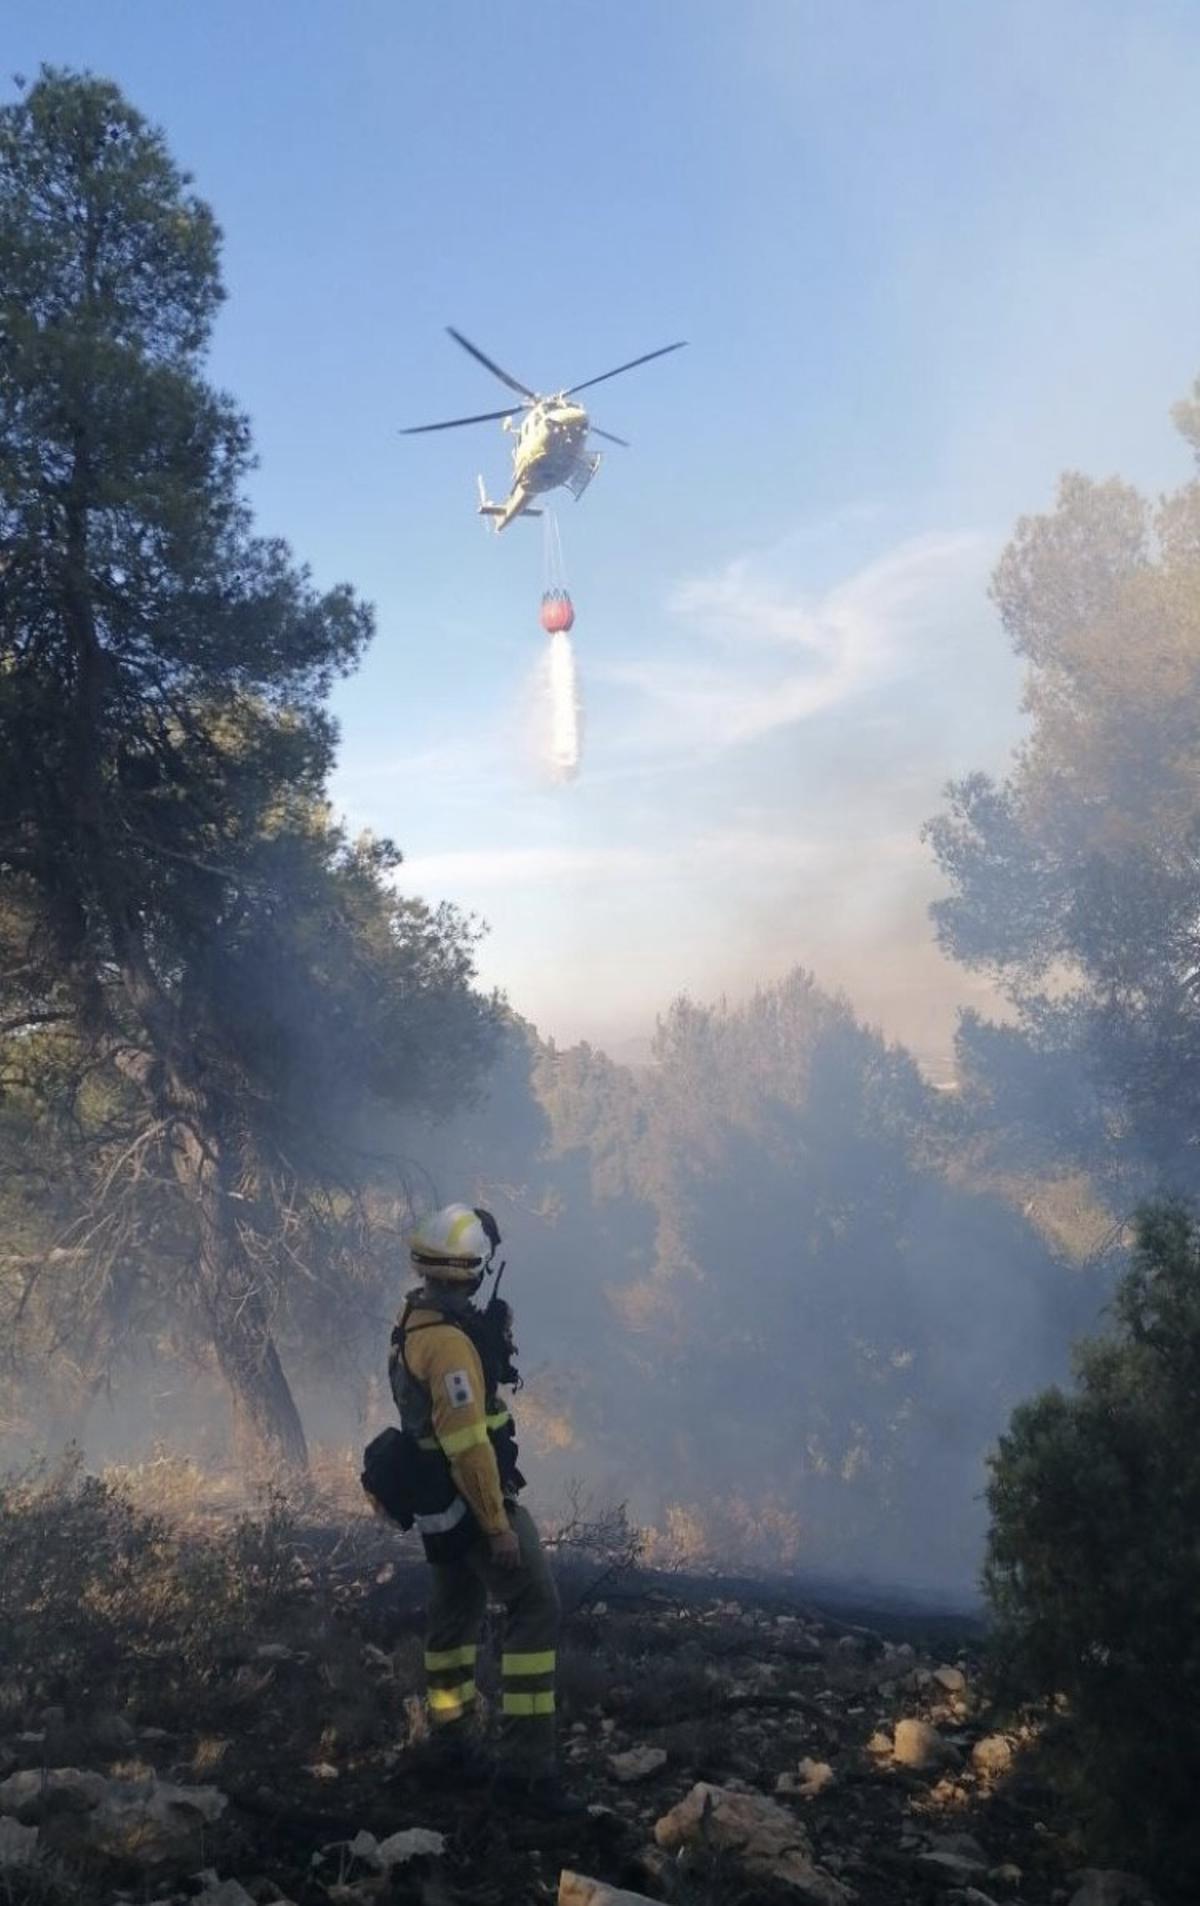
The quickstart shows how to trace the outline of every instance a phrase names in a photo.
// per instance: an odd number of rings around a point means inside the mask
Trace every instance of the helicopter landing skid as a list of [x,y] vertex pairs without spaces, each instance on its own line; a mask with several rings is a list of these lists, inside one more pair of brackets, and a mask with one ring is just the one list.
[[590,455],[582,457],[576,462],[570,473],[564,480],[564,485],[572,494],[576,501],[580,500],[599,468],[602,460],[600,453]]

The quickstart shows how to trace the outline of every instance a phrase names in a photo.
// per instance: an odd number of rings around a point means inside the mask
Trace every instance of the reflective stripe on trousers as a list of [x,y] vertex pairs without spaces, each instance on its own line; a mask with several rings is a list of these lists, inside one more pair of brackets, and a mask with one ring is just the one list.
[[477,1652],[476,1643],[466,1643],[450,1649],[426,1649],[424,1662],[427,1680],[427,1698],[430,1720],[436,1728],[461,1721],[474,1711],[476,1699],[475,1671]]
[[535,1720],[555,1715],[555,1699],[556,1651],[549,1649],[540,1651],[504,1652],[501,1661],[502,1691],[502,1714],[514,1720]]
[[[504,1759],[518,1771],[539,1772],[554,1766],[554,1682],[559,1613],[557,1592],[532,1519],[521,1507],[509,1509],[510,1523],[520,1542],[521,1566],[504,1570],[493,1564],[485,1537],[472,1544],[460,1561],[432,1566],[426,1658],[430,1692],[430,1718],[439,1726],[448,1722],[466,1723],[473,1709],[475,1647],[489,1596],[505,1607],[505,1628],[502,1658],[501,1730]],[[439,1694],[470,1684],[471,1700],[464,1695],[456,1708],[433,1706],[435,1683]]]

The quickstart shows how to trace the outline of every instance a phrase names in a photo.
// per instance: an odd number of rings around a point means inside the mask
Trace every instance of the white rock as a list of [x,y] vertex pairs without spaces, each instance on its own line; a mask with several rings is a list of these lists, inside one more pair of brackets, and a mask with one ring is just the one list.
[[905,1717],[896,1723],[893,1740],[893,1753],[897,1764],[919,1770],[940,1764],[944,1756],[944,1744],[936,1729],[924,1721]]
[[564,1869],[560,1874],[557,1906],[657,1906],[646,1895],[614,1888],[587,1876]]
[[315,1865],[329,1860],[336,1868],[348,1855],[380,1873],[420,1855],[442,1855],[446,1841],[441,1833],[420,1827],[397,1831],[381,1842],[368,1830],[361,1828],[352,1841],[331,1842],[312,1857]]
[[15,1772],[0,1784],[0,1813],[36,1820],[52,1812],[87,1812],[98,1805],[107,1791],[108,1783],[104,1777],[91,1771],[72,1768],[28,1769]]
[[800,1793],[806,1798],[815,1797],[834,1781],[834,1770],[829,1763],[805,1757],[799,1762],[799,1772],[801,1779]]
[[445,1838],[443,1834],[434,1830],[416,1827],[396,1832],[380,1843],[378,1849],[378,1858],[385,1871],[419,1856],[442,1856],[445,1848]]
[[104,1795],[87,1820],[87,1842],[113,1856],[153,1861],[187,1850],[204,1827],[214,1824],[228,1808],[228,1798],[216,1788],[181,1786],[151,1778],[146,1780],[106,1782]]
[[976,1742],[971,1751],[972,1764],[980,1774],[990,1777],[998,1776],[1007,1770],[1013,1760],[1013,1749],[1011,1743],[1002,1735],[992,1735]]
[[651,1778],[667,1765],[668,1755],[662,1748],[640,1746],[608,1757],[608,1765],[617,1781],[622,1784],[630,1784]]
[[0,1817],[0,1869],[26,1865],[36,1859],[39,1831],[36,1826],[23,1827],[13,1817]]
[[253,1898],[236,1879],[231,1878],[210,1886],[197,1897],[196,1906],[256,1906]]
[[866,1752],[877,1758],[890,1757],[893,1752],[893,1742],[891,1737],[884,1729],[876,1729],[872,1734],[866,1744]]
[[933,1673],[933,1680],[948,1693],[960,1694],[966,1689],[966,1676],[959,1668],[948,1665],[940,1665]]
[[819,1906],[845,1906],[851,1896],[843,1885],[814,1863],[806,1835],[794,1814],[758,1794],[738,1792],[698,1782],[686,1798],[655,1824],[655,1839],[669,1853],[697,1842],[735,1855],[750,1876],[770,1879],[792,1886],[800,1898]]

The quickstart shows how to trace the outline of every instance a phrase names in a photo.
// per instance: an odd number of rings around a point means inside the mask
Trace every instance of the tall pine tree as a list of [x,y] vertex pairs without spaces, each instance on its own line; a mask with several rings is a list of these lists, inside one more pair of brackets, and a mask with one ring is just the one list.
[[323,703],[334,678],[354,666],[372,632],[372,613],[345,587],[319,593],[282,543],[255,535],[241,487],[252,456],[246,419],[203,379],[203,355],[221,298],[218,228],[155,132],[108,82],[47,69],[21,100],[0,111],[0,1036],[26,1054],[55,1041],[57,1075],[105,1069],[126,1109],[119,1164],[150,1161],[186,1213],[188,1291],[246,1431],[293,1468],[306,1460],[304,1433],[273,1333],[272,1223],[316,1182],[353,1188],[348,1142],[374,1101],[449,1106],[489,1055],[494,1009],[472,991],[471,938],[454,916],[396,900],[391,879],[399,856],[385,843],[346,843],[323,801],[336,733]]

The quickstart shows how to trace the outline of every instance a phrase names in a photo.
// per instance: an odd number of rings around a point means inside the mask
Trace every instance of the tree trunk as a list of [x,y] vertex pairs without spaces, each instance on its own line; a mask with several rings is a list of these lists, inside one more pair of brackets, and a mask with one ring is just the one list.
[[221,1151],[213,1140],[202,1143],[191,1124],[180,1125],[174,1153],[177,1176],[196,1209],[198,1233],[197,1293],[221,1373],[231,1392],[237,1436],[273,1469],[280,1468],[297,1475],[307,1472],[308,1454],[302,1422],[270,1330],[267,1306],[233,1218]]
[[[126,999],[145,1029],[149,1051],[122,1068],[139,1079],[154,1116],[173,1116],[173,1162],[177,1180],[194,1207],[197,1221],[197,1293],[220,1367],[233,1399],[236,1426],[273,1465],[303,1473],[309,1460],[301,1421],[271,1335],[267,1306],[232,1215],[227,1156],[179,1020],[178,1001],[168,997],[150,956],[137,881],[101,763],[106,703],[117,667],[98,637],[89,517],[101,500],[92,447],[105,436],[95,414],[91,367],[85,356],[80,396],[69,425],[71,466],[62,501],[65,527],[60,585],[62,613],[73,651],[74,677],[68,713],[72,742],[60,804],[72,849],[51,885],[56,895],[63,964],[75,987],[78,1020],[86,1032],[112,1031],[96,960],[80,957],[92,911],[103,919]],[[90,201],[83,229],[81,316],[89,349],[94,342],[101,222]],[[153,1077],[158,1068],[164,1092]]]

